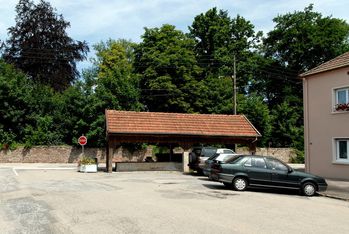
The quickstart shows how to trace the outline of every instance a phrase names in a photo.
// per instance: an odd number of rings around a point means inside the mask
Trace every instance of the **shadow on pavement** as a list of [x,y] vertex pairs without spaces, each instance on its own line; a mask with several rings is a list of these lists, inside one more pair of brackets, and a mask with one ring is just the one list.
[[[287,189],[270,188],[254,187],[249,187],[246,191],[262,193],[276,194],[283,195],[293,195],[300,196],[305,198],[307,197],[303,196],[302,195],[299,190]],[[216,190],[233,190],[233,188],[232,187],[228,187],[220,183],[216,183],[218,184],[203,184],[203,186],[209,189]],[[315,196],[319,196],[317,193]]]

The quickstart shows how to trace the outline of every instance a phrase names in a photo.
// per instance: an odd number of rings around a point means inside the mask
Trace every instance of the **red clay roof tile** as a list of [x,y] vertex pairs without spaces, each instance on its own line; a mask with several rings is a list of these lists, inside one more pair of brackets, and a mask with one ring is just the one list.
[[186,114],[172,113],[150,112],[138,112],[124,111],[106,110],[107,133],[151,134],[169,134],[184,135],[217,136],[261,137],[260,134],[248,120],[244,115],[228,115],[206,114]]

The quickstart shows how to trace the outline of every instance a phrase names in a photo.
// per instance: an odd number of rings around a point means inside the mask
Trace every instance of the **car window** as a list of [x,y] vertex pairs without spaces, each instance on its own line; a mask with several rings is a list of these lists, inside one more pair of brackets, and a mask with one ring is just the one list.
[[244,166],[247,167],[252,167],[252,162],[251,158],[249,158],[245,161]]
[[273,159],[268,159],[268,162],[271,169],[275,170],[279,170],[286,171],[288,170],[287,166],[280,162],[280,161]]
[[203,148],[202,152],[201,153],[202,156],[206,157],[210,157],[214,155],[216,153],[217,149],[215,148]]
[[267,168],[266,164],[263,158],[252,158],[252,167],[261,168]]
[[238,163],[243,159],[245,158],[241,156],[237,156],[226,160],[225,163],[233,164]]
[[236,160],[239,156],[235,155],[228,155],[222,159],[223,162],[232,161]]
[[233,151],[231,150],[223,150],[223,153],[226,154],[233,153]]

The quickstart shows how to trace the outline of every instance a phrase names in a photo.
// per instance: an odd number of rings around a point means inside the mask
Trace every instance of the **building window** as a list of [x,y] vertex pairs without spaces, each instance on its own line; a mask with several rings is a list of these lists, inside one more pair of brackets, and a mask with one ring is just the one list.
[[342,88],[338,89],[335,90],[335,111],[349,111],[349,89],[347,86],[346,88]]
[[349,150],[349,139],[337,139],[335,140],[336,148],[336,161],[339,162],[349,162],[349,158],[348,154]]

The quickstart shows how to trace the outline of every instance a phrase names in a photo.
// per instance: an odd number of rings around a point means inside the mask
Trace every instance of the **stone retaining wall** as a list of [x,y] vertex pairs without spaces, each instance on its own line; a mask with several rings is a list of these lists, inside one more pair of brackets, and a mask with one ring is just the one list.
[[[82,152],[81,147],[63,146],[36,146],[31,148],[27,149],[23,147],[19,147],[14,150],[0,150],[0,163],[77,163],[82,156]],[[150,156],[152,152],[147,149],[141,150],[142,151],[131,152],[128,150],[121,147],[114,151],[114,162],[135,162],[144,161],[145,157]],[[106,162],[106,154],[104,148],[84,148],[84,155],[94,158],[98,158],[99,162]]]
[[[257,148],[256,151],[256,155],[268,156],[272,156],[286,163],[289,163],[291,159],[292,158],[296,156],[296,155],[293,149],[291,148]],[[242,147],[237,149],[237,153],[242,154],[249,154],[249,152],[248,148]]]
[[[19,147],[14,150],[0,150],[0,163],[76,163],[82,156],[81,147],[63,146],[36,146],[29,149],[23,147]],[[146,157],[152,157],[152,147],[138,151],[133,152],[125,148],[121,147],[114,150],[113,155],[114,155],[113,162],[143,162]],[[256,155],[267,155],[274,156],[285,162],[289,162],[291,157],[296,156],[292,149],[288,148],[257,148]],[[85,148],[84,155],[94,158],[98,158],[99,162],[106,162],[106,154],[104,148]],[[248,148],[238,148],[236,153],[245,154],[249,154]]]

